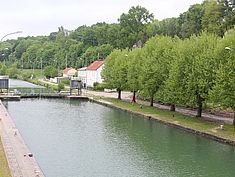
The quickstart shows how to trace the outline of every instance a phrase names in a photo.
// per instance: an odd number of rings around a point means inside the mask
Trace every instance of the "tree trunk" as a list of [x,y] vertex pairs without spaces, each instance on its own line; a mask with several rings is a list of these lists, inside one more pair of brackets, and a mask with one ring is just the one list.
[[133,92],[132,102],[136,103],[136,91]]
[[196,117],[201,117],[202,113],[202,105],[203,101],[202,103],[203,100],[199,94],[197,102],[198,106],[197,113]]
[[121,90],[118,90],[118,99],[122,100],[121,99]]
[[170,111],[175,111],[175,104],[171,104],[170,107]]
[[151,96],[150,102],[150,106],[153,107],[153,102],[154,98],[152,97]]

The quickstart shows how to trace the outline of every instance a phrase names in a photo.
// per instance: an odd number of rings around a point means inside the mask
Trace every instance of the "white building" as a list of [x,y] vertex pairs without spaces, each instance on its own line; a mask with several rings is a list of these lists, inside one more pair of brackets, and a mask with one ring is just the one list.
[[87,67],[82,67],[84,68],[79,68],[77,71],[78,76],[82,82],[83,84],[85,88],[86,86],[87,75],[86,71]]
[[102,83],[101,73],[104,66],[104,61],[96,60],[98,61],[95,61],[89,65],[89,66],[85,68],[85,67],[78,69],[78,77],[80,77],[80,78],[86,87],[93,87],[93,85],[95,82]]

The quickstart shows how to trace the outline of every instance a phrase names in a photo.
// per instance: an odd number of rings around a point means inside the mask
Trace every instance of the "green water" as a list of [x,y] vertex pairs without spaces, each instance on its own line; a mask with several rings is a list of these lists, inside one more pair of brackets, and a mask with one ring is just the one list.
[[8,102],[8,109],[17,126],[30,149],[35,156],[46,177],[158,177],[200,177],[230,177],[235,176],[235,148],[228,145],[223,144],[164,125],[135,116],[124,112],[109,108],[103,106],[95,103],[64,100],[56,100],[37,99],[33,100],[23,100],[19,102]]

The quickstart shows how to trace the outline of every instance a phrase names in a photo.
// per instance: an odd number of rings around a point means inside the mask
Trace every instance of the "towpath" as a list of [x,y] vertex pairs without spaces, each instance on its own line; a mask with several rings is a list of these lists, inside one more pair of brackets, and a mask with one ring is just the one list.
[[[202,118],[206,120],[215,122],[232,124],[233,120],[233,115],[232,113],[228,113],[225,115],[220,115],[222,116],[212,114],[207,112],[203,112],[202,114]],[[87,95],[91,95],[103,97],[117,98],[119,93],[115,92],[110,93],[102,92],[88,90],[83,90],[83,94]],[[196,116],[197,113],[196,110],[189,109],[182,107],[176,107],[176,112],[183,113],[181,114],[192,116]],[[132,93],[131,92],[123,91],[122,94],[122,99],[124,100],[131,101],[132,97]],[[170,110],[170,106],[156,103],[154,103],[154,107],[159,107],[157,108],[163,109]],[[151,104],[147,101],[140,100],[136,99],[137,103],[144,105],[148,105]]]
[[44,175],[36,161],[35,157],[33,155],[28,148],[10,116],[7,111],[2,102],[0,100],[0,134],[7,159],[12,175],[12,177],[44,177]]

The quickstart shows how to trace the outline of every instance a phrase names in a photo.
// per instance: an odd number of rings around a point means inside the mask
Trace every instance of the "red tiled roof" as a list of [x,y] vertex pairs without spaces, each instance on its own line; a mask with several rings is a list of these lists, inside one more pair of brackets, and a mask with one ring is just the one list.
[[65,68],[63,71],[64,74],[68,74],[69,70],[73,69],[75,68]]
[[103,61],[97,60],[99,61],[95,61],[88,66],[86,70],[96,70],[104,64],[104,61]]

